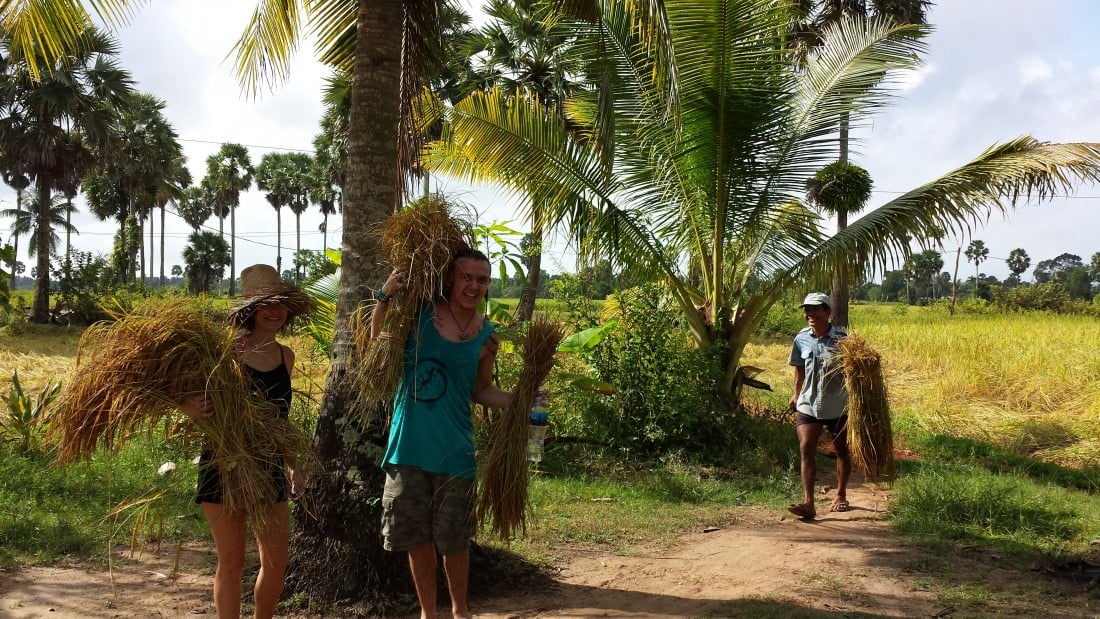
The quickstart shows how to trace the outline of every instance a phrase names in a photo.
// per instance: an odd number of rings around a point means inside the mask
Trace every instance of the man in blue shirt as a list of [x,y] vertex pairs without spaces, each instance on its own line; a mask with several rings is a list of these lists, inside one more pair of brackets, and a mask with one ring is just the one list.
[[842,371],[833,360],[839,341],[848,334],[830,323],[831,310],[829,296],[822,293],[809,293],[801,306],[808,325],[795,336],[788,364],[794,367],[795,384],[789,407],[796,413],[796,428],[800,446],[801,478],[804,493],[803,502],[790,505],[787,510],[803,519],[815,519],[814,489],[817,445],[823,429],[829,429],[837,455],[837,495],[829,510],[841,512],[850,509],[845,493],[852,465],[847,442],[847,395]]
[[[467,597],[470,540],[474,532],[473,510],[475,467],[471,401],[501,409],[506,408],[514,395],[492,385],[492,371],[498,347],[492,324],[478,312],[478,304],[485,298],[492,274],[488,257],[475,250],[462,250],[452,260],[446,295],[423,307],[405,347],[403,379],[396,393],[387,451],[381,462],[387,474],[383,495],[383,539],[386,550],[407,553],[423,619],[437,618],[437,553],[442,556],[454,619],[470,618]],[[382,336],[381,329],[390,298],[406,286],[402,272],[392,272],[377,296],[378,304],[372,317],[372,337]]]

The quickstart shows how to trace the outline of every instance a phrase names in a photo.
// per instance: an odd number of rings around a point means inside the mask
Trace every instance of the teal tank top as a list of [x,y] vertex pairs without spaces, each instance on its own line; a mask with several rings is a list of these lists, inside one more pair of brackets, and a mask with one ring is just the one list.
[[486,319],[481,330],[471,341],[453,342],[441,337],[432,323],[433,305],[428,305],[420,313],[414,333],[406,340],[403,376],[394,399],[394,410],[386,452],[381,465],[400,465],[417,467],[428,472],[470,479],[475,477],[473,428],[470,404],[481,351],[486,341],[494,331],[490,322]]

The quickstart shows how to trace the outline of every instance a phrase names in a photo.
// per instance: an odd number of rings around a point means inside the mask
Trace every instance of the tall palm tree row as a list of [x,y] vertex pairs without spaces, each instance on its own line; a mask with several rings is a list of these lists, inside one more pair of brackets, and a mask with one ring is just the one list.
[[835,131],[842,118],[861,123],[887,101],[891,72],[912,68],[923,49],[924,26],[847,18],[829,28],[801,71],[789,64],[785,37],[793,17],[786,4],[755,0],[668,0],[652,14],[630,0],[604,2],[574,21],[579,47],[608,72],[593,91],[583,91],[564,104],[569,119],[583,128],[577,133],[540,105],[515,103],[499,90],[474,94],[450,108],[434,108],[448,119],[442,140],[433,147],[431,161],[437,171],[512,186],[540,178],[549,221],[589,237],[632,273],[665,282],[699,345],[720,345],[724,374],[715,392],[735,396],[742,382],[741,360],[748,339],[770,309],[788,293],[827,280],[840,269],[859,275],[907,256],[909,238],[924,239],[941,229],[961,231],[993,210],[1004,211],[1025,198],[1043,199],[1072,188],[1077,181],[1100,179],[1100,146],[1093,144],[1046,144],[1026,137],[991,147],[971,162],[875,208],[840,232],[829,235],[820,216],[800,201],[807,179],[835,158]]
[[[51,226],[49,210],[55,191],[71,188],[75,179],[81,178],[95,163],[94,153],[107,146],[119,110],[127,105],[131,91],[130,75],[116,64],[117,44],[110,38],[97,30],[86,30],[79,38],[78,44],[70,54],[59,58],[49,57],[39,47],[30,51],[14,46],[10,35],[0,40],[0,56],[4,59],[0,69],[0,141],[8,152],[3,159],[21,161],[25,174],[35,186],[38,194],[39,222]],[[49,321],[49,234],[40,233],[38,237],[35,291],[30,319],[35,322]]]
[[230,254],[229,293],[232,297],[236,294],[235,269],[236,247],[235,220],[235,212],[240,203],[240,194],[251,187],[255,172],[246,147],[235,143],[224,143],[218,151],[207,158],[207,172],[202,182],[204,190],[209,191],[212,198],[212,204],[221,221],[227,213],[230,218]]
[[[259,189],[266,192],[265,197],[276,211],[277,219],[277,246],[276,269],[282,274],[281,233],[281,210],[284,206],[290,208],[295,215],[297,236],[296,251],[301,252],[300,235],[300,217],[310,203],[309,192],[314,180],[311,175],[312,159],[304,153],[277,152],[265,154],[256,169],[256,182]],[[296,279],[301,279],[298,273],[296,266]]]
[[[120,273],[124,281],[145,281],[146,263],[141,232],[147,219],[150,224],[148,275],[153,276],[154,232],[151,216],[157,207],[162,212],[161,231],[164,232],[164,208],[169,201],[179,201],[184,187],[191,183],[178,135],[163,113],[165,102],[150,94],[134,92],[124,109],[119,110],[119,121],[112,130],[114,139],[97,155],[98,162],[83,181],[90,211],[101,220],[112,218],[119,222],[120,230],[132,225],[138,227],[137,243],[129,243],[127,234],[119,237],[124,245],[119,253],[125,257],[125,267]],[[137,279],[135,272],[140,272],[141,279]],[[163,255],[161,262],[163,280]]]

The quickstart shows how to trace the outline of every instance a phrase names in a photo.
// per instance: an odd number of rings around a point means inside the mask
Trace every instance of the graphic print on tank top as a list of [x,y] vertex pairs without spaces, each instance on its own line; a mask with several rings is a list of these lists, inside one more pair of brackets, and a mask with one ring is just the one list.
[[416,401],[423,403],[436,402],[446,395],[448,388],[447,374],[441,361],[433,357],[419,358],[415,369],[414,382],[411,394]]

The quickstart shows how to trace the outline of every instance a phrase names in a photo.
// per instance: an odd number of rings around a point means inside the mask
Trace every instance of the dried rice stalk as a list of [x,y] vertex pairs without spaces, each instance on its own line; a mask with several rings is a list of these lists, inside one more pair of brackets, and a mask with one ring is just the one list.
[[[187,439],[202,436],[215,455],[213,462],[220,470],[225,510],[254,515],[264,514],[276,495],[269,470],[283,464],[294,466],[309,449],[309,440],[290,423],[280,418],[275,405],[256,395],[239,361],[231,330],[176,302],[119,317],[116,322],[95,324],[84,332],[78,353],[77,370],[60,397],[53,431],[61,435],[59,459],[64,462],[89,456],[100,446],[118,450],[137,430],[152,430],[165,417],[170,421],[169,432]],[[188,396],[204,394],[215,410],[210,417],[181,421],[175,414]]]
[[487,456],[478,497],[477,516],[480,522],[490,524],[494,533],[504,540],[512,539],[516,531],[526,532],[526,513],[528,474],[527,449],[528,417],[538,389],[545,379],[553,365],[553,357],[563,336],[563,325],[542,314],[536,314],[526,328],[521,351],[523,366],[512,402],[505,412],[496,421],[486,445]]
[[[391,400],[401,379],[403,368],[402,360],[405,343],[412,330],[419,310],[424,302],[430,302],[444,293],[444,280],[453,256],[458,252],[469,247],[467,227],[453,216],[453,207],[439,193],[418,200],[389,218],[383,226],[380,243],[394,269],[406,275],[406,286],[394,296],[385,314],[380,335],[367,343],[355,371],[354,384],[358,397],[352,408],[365,426],[378,404]],[[369,329],[369,321],[363,321],[362,328]]]
[[840,341],[838,360],[843,370],[848,399],[847,404],[848,417],[847,432],[848,446],[854,466],[869,479],[892,478],[894,471],[893,447],[891,421],[887,392],[881,365],[881,356],[859,335],[850,335]]

